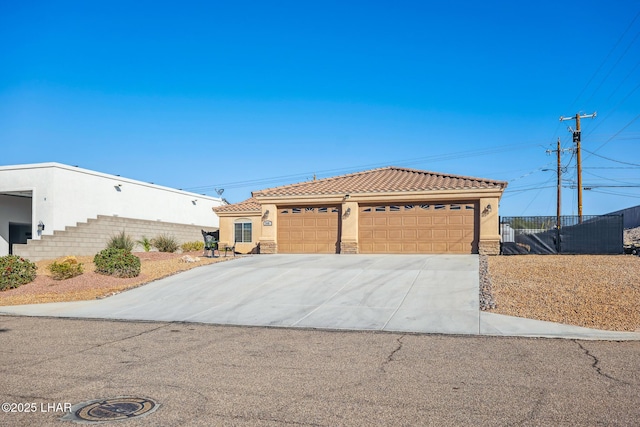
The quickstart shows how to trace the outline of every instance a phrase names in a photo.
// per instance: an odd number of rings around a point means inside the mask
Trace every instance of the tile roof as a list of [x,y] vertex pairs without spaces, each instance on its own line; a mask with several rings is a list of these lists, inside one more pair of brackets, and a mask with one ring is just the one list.
[[221,206],[212,208],[215,213],[227,212],[261,212],[261,206],[259,202],[254,198],[252,197],[244,201],[238,203]]
[[271,188],[253,192],[254,198],[274,196],[297,196],[341,194],[405,192],[431,190],[458,190],[491,189],[503,190],[507,186],[507,182],[419,170],[389,166],[382,168],[365,171],[334,177]]

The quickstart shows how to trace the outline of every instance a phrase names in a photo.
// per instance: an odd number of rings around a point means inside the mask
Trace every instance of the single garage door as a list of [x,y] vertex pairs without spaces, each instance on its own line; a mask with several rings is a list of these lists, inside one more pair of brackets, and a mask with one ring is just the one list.
[[446,203],[379,205],[359,206],[359,253],[448,253],[463,254],[478,253],[477,202],[465,202],[453,203]]
[[278,253],[336,253],[339,246],[339,226],[340,210],[338,206],[303,206],[301,207],[283,207],[278,209],[278,215],[277,224],[278,228],[277,235]]

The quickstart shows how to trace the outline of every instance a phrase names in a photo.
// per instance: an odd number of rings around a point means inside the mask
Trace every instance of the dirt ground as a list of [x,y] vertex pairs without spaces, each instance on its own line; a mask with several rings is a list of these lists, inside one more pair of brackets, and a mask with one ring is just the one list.
[[620,331],[640,331],[640,257],[629,255],[600,256],[596,255],[523,255],[521,256],[498,256],[488,257],[492,294],[498,307],[490,312],[607,330]]
[[[607,330],[620,331],[640,331],[640,257],[627,255],[605,256],[537,255],[488,257],[491,292],[497,307],[490,312]],[[135,253],[141,260],[141,275],[135,278],[118,278],[96,274],[93,269],[92,257],[79,257],[86,270],[81,276],[61,281],[52,280],[46,267],[53,261],[38,261],[38,275],[35,281],[15,289],[0,292],[0,306],[66,301],[87,300],[106,297],[185,270],[208,264],[233,260],[233,257],[203,258],[201,252],[178,254],[154,252]],[[199,260],[195,262],[183,262],[184,255]]]

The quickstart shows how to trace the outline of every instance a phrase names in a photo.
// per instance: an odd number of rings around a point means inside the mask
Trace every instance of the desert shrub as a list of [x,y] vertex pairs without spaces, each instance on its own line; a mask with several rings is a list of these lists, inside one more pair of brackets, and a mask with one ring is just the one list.
[[83,273],[83,264],[78,262],[75,257],[71,256],[66,258],[59,262],[55,261],[50,265],[48,266],[51,276],[54,280],[63,280],[78,276]]
[[152,242],[153,246],[157,248],[161,252],[167,252],[172,253],[178,250],[179,246],[175,237],[171,235],[165,234],[161,234],[153,239]]
[[0,256],[0,290],[3,290],[20,287],[19,286],[33,281],[36,277],[37,266],[33,262],[15,255]]
[[146,236],[142,236],[141,239],[136,241],[136,243],[140,244],[143,248],[145,252],[149,252],[152,247],[153,247],[151,239],[147,238]]
[[204,249],[204,242],[202,241],[195,241],[191,242],[186,242],[181,245],[182,250],[185,252],[196,251],[200,251]]
[[108,248],[103,250],[94,256],[95,272],[101,274],[124,278],[139,276],[141,264],[138,257],[123,249]]
[[111,237],[108,242],[107,248],[119,249],[123,249],[130,253],[133,249],[135,243],[131,237],[127,235],[124,231],[123,231],[118,234]]

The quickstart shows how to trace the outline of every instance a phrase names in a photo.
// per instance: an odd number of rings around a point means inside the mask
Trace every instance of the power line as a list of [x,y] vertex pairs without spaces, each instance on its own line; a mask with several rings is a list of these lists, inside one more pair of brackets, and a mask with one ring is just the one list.
[[598,190],[590,190],[590,191],[603,194],[619,196],[625,197],[636,198],[640,199],[640,195],[635,195],[624,193],[608,191]]
[[622,169],[636,169],[640,168],[640,166],[634,166],[636,167],[630,166],[632,167],[585,167],[582,169],[613,169],[617,170]]
[[617,163],[640,167],[640,164],[631,163],[629,162],[625,162],[617,160],[604,156],[597,154],[594,152],[584,149],[582,149],[592,155]]
[[[619,179],[609,178],[605,177],[595,174],[588,172],[584,172],[588,175],[593,176],[597,178],[603,179],[607,181],[618,182],[618,183],[629,184],[633,185],[633,184]],[[593,187],[593,185],[590,186]]]
[[[366,169],[383,167],[392,164],[400,166],[407,166],[430,162],[454,160],[471,157],[476,157],[499,153],[507,151],[521,150],[524,146],[518,143],[494,147],[488,149],[476,150],[471,150],[404,160],[363,165],[346,168],[331,169],[319,171],[277,176],[252,180],[239,181],[224,183],[217,183],[210,185],[197,186],[185,188],[184,190],[200,192],[217,188],[240,188],[252,186],[262,186],[268,184],[276,184],[293,180],[304,180],[315,174],[316,176],[325,177],[340,174],[355,172]],[[527,146],[533,146],[539,144],[530,144]]]
[[606,102],[608,103],[611,99],[613,96],[635,71],[640,65],[640,59],[632,69],[625,77],[607,99]]
[[541,171],[542,171],[548,166],[554,163],[555,162],[550,162],[538,168],[528,172],[516,178],[510,180],[507,182],[511,183],[531,175],[534,173]]
[[640,185],[607,185],[589,184],[585,184],[584,186],[586,190],[589,190],[593,188],[640,188]]
[[590,129],[587,135],[588,136],[592,134],[596,129],[610,117],[612,113],[616,111],[639,87],[640,89],[640,83],[630,91],[622,100],[618,102],[614,108],[608,112],[604,119],[600,120],[594,127]]
[[[556,188],[555,184],[550,186],[542,186],[531,188],[513,190],[509,190],[509,189],[505,190],[505,194],[504,194],[503,198],[516,195],[516,194],[513,193],[519,193],[523,192],[539,190],[549,188]],[[549,182],[548,180],[547,183]]]
[[[543,189],[544,188],[540,188],[538,192],[532,197],[529,203],[522,211],[523,215],[531,205],[538,197]],[[553,175],[550,179],[545,182],[545,184],[551,181],[554,178]]]
[[[591,96],[585,103],[585,105],[588,105],[595,95],[600,88],[608,78],[613,71],[617,66],[622,59],[627,53],[628,51],[635,42],[640,35],[639,31],[634,38],[629,44],[625,50],[603,79],[598,86],[594,91]],[[634,20],[635,22],[635,17]]]
[[640,15],[640,10],[635,16],[631,22],[627,27],[613,47],[609,52],[593,74],[587,83],[580,92],[569,108],[570,110],[574,106],[592,82],[609,58],[613,53],[626,35]]

